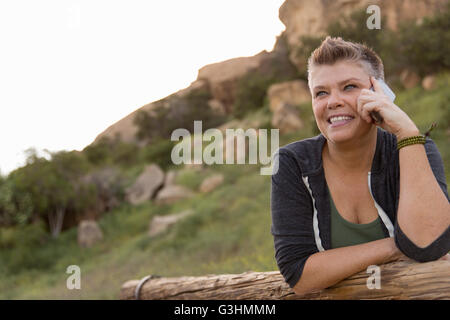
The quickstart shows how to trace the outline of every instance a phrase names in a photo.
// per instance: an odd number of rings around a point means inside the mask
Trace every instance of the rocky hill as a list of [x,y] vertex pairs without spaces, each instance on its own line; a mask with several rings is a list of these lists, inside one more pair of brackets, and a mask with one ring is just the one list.
[[[208,104],[210,108],[219,114],[232,114],[239,80],[255,70],[264,75],[276,73],[286,75],[287,79],[295,77],[296,70],[304,67],[305,61],[295,54],[295,49],[301,45],[300,37],[323,35],[329,23],[337,18],[348,15],[356,9],[364,9],[375,1],[367,0],[286,0],[279,10],[279,18],[286,27],[285,31],[279,35],[277,43],[271,52],[263,51],[254,56],[248,57],[240,57],[204,66],[199,70],[197,78],[190,86],[156,102],[145,105],[109,127],[96,137],[94,144],[104,137],[120,139],[125,142],[139,142],[136,137],[137,129],[134,120],[139,111],[150,112],[156,108],[156,104],[170,106],[170,101],[175,98],[179,100],[194,90],[206,90],[211,95]],[[379,0],[374,2],[380,7],[382,15],[387,20],[382,22],[382,28],[386,27],[395,30],[401,22],[412,19],[419,23],[423,17],[430,15],[442,9],[449,0]],[[195,106],[186,105],[186,108],[195,108]]]
[[[363,9],[372,4],[377,4],[380,8],[381,13],[386,19],[386,21],[382,21],[381,28],[388,28],[396,30],[401,22],[413,19],[419,22],[423,17],[431,15],[444,7],[448,0],[380,0],[376,1],[370,0],[317,0],[313,1],[303,0],[288,0],[283,3],[279,10],[279,18],[286,27],[285,33],[288,45],[292,49],[297,47],[302,44],[299,42],[300,36],[310,36],[323,35],[330,22],[347,15],[358,9]],[[292,53],[296,50],[292,50],[289,58],[296,66],[300,67],[304,66],[305,61],[299,59]]]

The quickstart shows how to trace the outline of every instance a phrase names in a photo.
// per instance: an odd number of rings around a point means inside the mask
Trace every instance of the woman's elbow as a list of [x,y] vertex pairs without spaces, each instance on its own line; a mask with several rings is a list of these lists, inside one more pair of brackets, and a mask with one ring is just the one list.
[[428,262],[437,260],[445,256],[450,250],[450,227],[436,239],[427,245],[423,247],[419,246],[406,236],[397,225],[395,236],[395,242],[400,251],[409,258],[419,262]]
[[312,283],[310,284],[309,284],[301,277],[295,286],[292,288],[295,294],[298,295],[302,296],[310,294],[321,290],[321,288],[315,288]]
[[447,252],[435,254],[434,253],[430,254],[426,252],[424,253],[419,253],[411,255],[408,257],[418,262],[422,262],[421,263],[434,261],[445,258],[445,257],[447,254]]
[[306,288],[297,284],[293,289],[294,293],[301,296],[306,295],[312,292],[314,290]]

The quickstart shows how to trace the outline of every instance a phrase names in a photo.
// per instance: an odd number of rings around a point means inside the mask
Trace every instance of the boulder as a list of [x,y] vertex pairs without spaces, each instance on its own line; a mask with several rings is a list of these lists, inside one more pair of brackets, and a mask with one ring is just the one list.
[[436,77],[433,75],[429,75],[425,77],[424,77],[422,81],[422,86],[425,90],[430,91],[428,90],[433,90],[436,86]]
[[185,211],[175,214],[161,216],[157,215],[153,217],[150,223],[149,228],[148,234],[150,237],[154,237],[162,233],[168,229],[168,228],[176,223],[182,219],[193,213],[193,211],[191,210],[185,210]]
[[271,85],[268,90],[268,96],[270,109],[273,113],[285,103],[292,105],[296,105],[311,101],[311,96],[307,82],[303,80],[295,80],[275,84]]
[[79,223],[78,229],[78,244],[82,247],[86,248],[91,247],[95,244],[103,239],[103,234],[96,221],[90,220],[84,220]]
[[[260,128],[271,119],[272,116],[256,112],[252,114],[252,117],[240,120],[234,119],[218,127],[218,128],[222,133],[223,140],[218,141],[219,145],[222,150],[223,162],[226,163],[227,153],[227,146],[232,147],[234,156],[229,160],[235,163],[240,163],[237,161],[242,161],[242,163],[247,163],[251,164],[250,159],[250,155],[254,149],[250,147],[253,145],[257,148],[259,143]],[[238,129],[242,129],[244,134],[243,141],[244,148],[242,154],[238,154]],[[233,130],[229,133],[227,133],[227,129]],[[256,153],[258,153],[258,149],[256,149]]]
[[173,170],[170,170],[166,173],[164,181],[164,186],[167,186],[175,184],[176,177],[177,175],[177,171]]
[[303,122],[299,116],[299,110],[293,106],[284,102],[274,113],[272,119],[271,123],[273,128],[279,128],[281,134],[291,133],[300,130],[303,126]]
[[176,202],[182,199],[188,198],[194,195],[194,192],[186,187],[180,185],[176,185],[174,184],[172,185],[166,186],[161,189],[157,194],[155,200],[156,204],[171,204]]
[[213,190],[223,183],[224,179],[224,178],[223,174],[216,174],[214,175],[213,175],[204,179],[201,184],[199,188],[199,191],[203,193],[211,192]]
[[419,84],[421,79],[420,78],[416,73],[408,69],[404,69],[400,75],[400,79],[403,86],[407,89],[413,88]]
[[157,164],[151,164],[146,166],[133,185],[126,190],[126,198],[128,202],[134,205],[140,204],[146,201],[151,200],[157,190],[160,188],[164,181],[164,173]]

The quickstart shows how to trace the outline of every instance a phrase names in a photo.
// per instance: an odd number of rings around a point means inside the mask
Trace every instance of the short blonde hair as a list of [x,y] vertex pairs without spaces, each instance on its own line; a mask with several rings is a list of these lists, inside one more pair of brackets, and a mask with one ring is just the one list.
[[331,65],[339,61],[353,61],[360,64],[367,70],[368,74],[375,77],[375,78],[384,80],[384,67],[381,58],[370,48],[363,44],[343,40],[341,37],[334,38],[334,37],[327,36],[320,46],[314,50],[308,60],[308,83],[310,83],[311,72],[312,66],[323,65]]

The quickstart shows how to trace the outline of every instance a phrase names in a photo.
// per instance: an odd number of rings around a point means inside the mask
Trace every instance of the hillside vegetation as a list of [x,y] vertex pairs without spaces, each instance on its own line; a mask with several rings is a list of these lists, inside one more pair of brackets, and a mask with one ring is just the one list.
[[[149,133],[153,142],[141,145],[126,143],[117,139],[104,139],[80,152],[61,151],[50,155],[50,159],[39,157],[31,149],[25,166],[0,179],[0,299],[117,299],[121,285],[126,281],[152,274],[170,277],[174,276],[234,273],[277,270],[270,227],[270,176],[260,175],[260,165],[221,165],[205,166],[201,171],[185,167],[179,168],[170,162],[170,152],[175,143],[167,139],[174,125],[166,122],[162,136],[155,128],[164,121],[166,114],[162,108],[156,119],[141,113],[138,122],[142,129],[137,133],[142,137]],[[392,66],[389,83],[397,95],[396,102],[412,119],[424,133],[435,120],[438,124],[430,136],[436,143],[443,158],[448,185],[450,170],[450,95],[449,47],[441,48],[442,39],[449,39],[448,10],[433,19],[425,19],[423,23],[410,28],[405,26],[396,34],[380,37],[358,32],[358,27],[334,25],[334,32],[345,32],[345,38],[361,41],[370,40],[375,49],[383,54],[387,65]],[[136,207],[125,201],[125,191],[149,163],[155,163],[165,170],[174,169],[178,171],[176,183],[195,191],[194,197],[172,204],[158,204],[150,200]],[[265,93],[269,85],[287,80],[280,73],[266,79],[255,79],[255,73],[241,81],[234,113],[220,119],[220,123],[233,120],[251,123],[257,118],[260,128],[271,128],[272,113]],[[175,127],[182,126],[198,117],[208,119],[211,127],[218,125],[216,118],[204,112],[208,94],[195,92],[188,98],[203,106],[199,111],[184,113],[189,102],[176,100],[176,113],[169,115],[178,121]],[[295,106],[304,124],[301,130],[280,136],[280,146],[318,134],[310,103]],[[77,223],[84,218],[96,219],[104,235],[103,240],[90,248],[81,248],[77,242]],[[148,237],[149,223],[154,216],[181,212],[186,209],[192,209],[192,214],[156,237]],[[402,87],[398,71],[409,66],[421,76],[432,74],[436,77],[434,88],[426,90],[419,84],[409,90]],[[209,193],[199,193],[198,189],[202,181],[215,173],[223,173],[225,182]],[[66,268],[71,265],[78,265],[81,269],[81,290],[68,290]],[[307,56],[320,38],[303,39],[303,47],[299,49],[298,54]],[[388,57],[394,43],[400,43],[394,56]],[[395,58],[401,55],[402,59],[396,64]],[[430,54],[430,48],[440,53]],[[108,184],[101,183],[108,177]],[[405,52],[414,53],[405,57]]]
[[[99,222],[105,236],[104,240],[93,248],[80,248],[77,244],[77,229],[73,228],[63,233],[56,239],[49,237],[41,224],[5,229],[1,229],[3,246],[7,240],[15,245],[9,249],[3,247],[0,254],[1,263],[0,299],[55,299],[59,298],[106,299],[118,298],[118,291],[123,282],[150,274],[169,276],[239,273],[247,271],[271,271],[277,269],[270,232],[270,176],[259,175],[259,165],[217,165],[206,168],[200,173],[184,169],[178,178],[178,182],[195,189],[203,178],[215,172],[223,172],[226,178],[225,183],[209,194],[198,194],[193,198],[171,205],[156,205],[150,202],[134,207],[124,204],[103,216]],[[422,130],[428,127],[431,121],[437,120],[439,124],[432,134],[444,159],[447,177],[450,169],[450,155],[448,125],[450,119],[448,86],[450,82],[450,73],[439,76],[437,89],[428,92],[418,87],[398,93],[397,102],[409,114]],[[147,234],[151,216],[178,212],[191,207],[195,213],[158,237],[149,238]],[[82,271],[82,290],[66,290],[66,267],[72,264],[79,265]],[[315,134],[312,123],[302,131],[282,137],[281,145]],[[310,105],[303,105],[305,114],[310,111]]]

